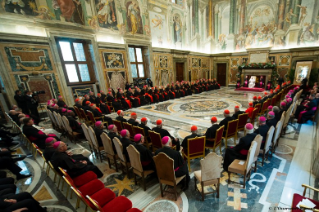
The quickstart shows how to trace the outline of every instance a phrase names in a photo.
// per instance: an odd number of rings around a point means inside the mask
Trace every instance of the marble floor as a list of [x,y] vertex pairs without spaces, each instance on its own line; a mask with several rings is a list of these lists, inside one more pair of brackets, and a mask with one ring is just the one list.
[[[206,195],[205,201],[201,201],[201,194],[195,190],[193,171],[200,170],[199,159],[191,161],[191,180],[188,191],[182,192],[179,187],[180,194],[176,202],[172,194],[165,194],[161,198],[159,185],[157,179],[150,178],[146,180],[147,190],[145,191],[131,179],[121,173],[109,168],[107,162],[99,162],[87,149],[88,145],[85,140],[77,144],[68,143],[71,147],[88,156],[105,174],[102,180],[106,186],[113,190],[118,195],[124,195],[132,201],[133,206],[147,212],[171,211],[169,212],[225,211],[288,211],[291,206],[293,193],[302,193],[301,183],[315,186],[315,179],[310,170],[315,152],[314,145],[316,134],[316,125],[310,121],[302,125],[294,123],[289,125],[286,134],[281,137],[279,146],[274,154],[268,158],[263,167],[259,162],[257,172],[253,172],[251,178],[246,184],[245,190],[237,184],[227,184],[228,176],[226,172],[221,173],[220,197],[218,199],[215,194]],[[210,124],[210,117],[217,116],[221,122],[224,109],[228,109],[232,112],[235,105],[241,106],[241,110],[245,110],[254,95],[259,95],[259,93],[247,92],[238,92],[226,87],[216,91],[212,91],[133,109],[124,112],[127,118],[132,111],[137,112],[138,118],[147,117],[150,121],[148,126],[153,127],[158,118],[164,119],[164,128],[168,129],[172,135],[181,139],[190,134],[189,130],[191,125],[197,125],[200,133],[204,133]],[[18,181],[18,191],[28,191],[43,205],[47,207],[49,211],[84,211],[84,205],[75,210],[76,199],[74,194],[72,199],[66,197],[66,185],[62,191],[57,189],[53,180],[53,171],[48,178],[42,168],[43,160],[38,155],[36,158],[30,157],[19,163],[26,173],[31,172],[34,176],[25,180]],[[16,153],[30,153],[25,147],[21,146]],[[244,179],[238,175],[232,175],[232,180],[238,182]],[[207,186],[204,190],[214,190],[215,186]],[[51,123],[45,122],[40,124],[49,127]],[[318,196],[311,193],[306,193],[308,197]],[[112,113],[112,117],[117,116]],[[224,150],[223,146],[222,155]]]

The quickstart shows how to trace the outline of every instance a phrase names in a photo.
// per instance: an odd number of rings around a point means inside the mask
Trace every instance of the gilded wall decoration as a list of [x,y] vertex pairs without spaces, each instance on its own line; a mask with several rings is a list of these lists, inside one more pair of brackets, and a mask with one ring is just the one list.
[[201,67],[201,59],[199,58],[192,58],[191,62],[192,60],[192,67]]
[[237,82],[237,78],[236,74],[238,73],[238,69],[236,68],[231,68],[230,71],[229,83],[231,84],[235,84]]
[[290,60],[291,56],[289,55],[280,55],[279,57],[279,61],[278,65],[281,66],[289,66],[290,64]]
[[231,67],[236,67],[240,64],[238,64],[239,62],[239,58],[231,58]]
[[122,88],[124,91],[126,80],[126,76],[125,71],[108,71],[107,74],[107,76],[109,80],[110,87],[114,89],[115,90],[119,89],[117,88]]
[[209,68],[209,59],[201,59],[201,67],[204,68]]
[[104,52],[103,54],[104,62],[106,64],[104,64],[107,69],[118,69],[125,68],[125,63],[123,53],[108,52]]
[[277,69],[277,71],[280,77],[282,77],[285,81],[288,73],[288,68],[283,68],[281,67]]
[[15,47],[11,47],[5,46],[4,49],[8,60],[12,71],[14,72],[21,71],[51,71],[53,70],[51,62],[49,55],[48,49],[44,48],[37,48]]
[[191,81],[195,81],[199,79],[204,78],[208,79],[210,75],[209,74],[211,70],[210,67],[210,58],[208,57],[190,56],[188,56],[188,69],[191,72],[188,78]]
[[75,98],[76,98],[80,96],[83,96],[87,94],[91,91],[95,91],[94,90],[92,85],[87,85],[85,86],[73,86],[71,87],[74,99]]
[[158,80],[154,82],[156,86],[161,85],[165,85],[174,81],[175,79],[174,73],[172,72],[173,68],[173,57],[171,54],[154,52],[153,54],[154,72],[154,73],[156,77],[158,72]]

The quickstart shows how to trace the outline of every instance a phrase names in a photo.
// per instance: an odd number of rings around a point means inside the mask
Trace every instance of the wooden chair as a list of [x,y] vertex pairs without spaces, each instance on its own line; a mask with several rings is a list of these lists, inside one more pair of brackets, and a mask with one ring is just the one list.
[[150,142],[149,141],[149,135],[148,137],[146,136],[145,135],[144,129],[140,127],[136,126],[133,126],[133,130],[135,134],[142,134],[144,137],[144,145],[149,149],[151,148],[149,147],[153,144]]
[[[176,178],[174,168],[174,160],[169,157],[164,153],[163,154],[162,152],[157,155],[153,157],[155,164],[161,192],[161,196],[163,197],[163,193],[166,189],[168,185],[174,187],[175,202],[176,200],[177,202],[177,192],[176,185],[184,179],[186,175]],[[166,184],[165,185],[164,189],[162,188],[162,184]]]
[[246,176],[249,175],[248,180],[250,179],[252,165],[253,163],[255,153],[257,146],[257,142],[255,141],[253,141],[248,152],[247,160],[239,160],[237,159],[232,162],[228,168],[228,185],[229,185],[231,181],[231,177],[230,173],[236,173],[240,174],[244,176],[243,187],[245,190],[246,180]]
[[[44,168],[45,170],[47,175],[49,175],[50,166],[44,156],[42,151],[39,149],[37,149],[38,154],[42,157],[43,161],[43,167],[42,165],[43,170]],[[45,165],[47,165],[47,166],[46,170],[45,168]]]
[[276,102],[277,95],[274,95],[271,100],[271,105],[274,106],[275,106]]
[[200,137],[198,137],[190,139],[187,140],[187,146],[188,148],[186,153],[185,154],[184,149],[182,152],[184,157],[187,159],[188,163],[188,167],[189,171],[191,171],[190,164],[190,160],[198,158],[204,158],[205,156],[205,149],[206,137],[204,136]]
[[271,145],[272,147],[272,140],[274,132],[274,128],[275,127],[271,126],[267,133],[267,137],[266,137],[264,149],[260,149],[260,151],[259,153],[263,154],[262,155],[262,166],[264,165],[265,157],[266,157],[266,155],[268,160],[268,155],[270,148]]
[[132,124],[126,123],[128,122],[123,122],[122,125],[123,123],[123,128],[128,130],[130,133],[130,139],[133,140],[134,140],[134,135],[135,135]]
[[[60,186],[62,176],[61,175],[54,167],[50,161],[48,163],[51,169],[53,170],[54,174],[54,180],[53,181],[55,184],[56,180],[57,175],[59,177],[57,189],[58,191]],[[63,187],[62,188],[63,190]]]
[[[222,170],[223,172],[222,165],[223,158],[222,156],[218,156],[216,153],[212,152],[213,153],[210,153],[204,158],[200,160],[201,170],[197,171],[194,172],[195,190],[198,190],[202,195],[202,201],[204,201],[205,194],[208,194],[217,192],[217,198],[219,198],[220,177]],[[211,185],[214,184],[216,188],[216,191],[205,193],[204,191],[204,187],[207,186]],[[201,192],[197,185],[197,180],[198,180],[201,186]]]
[[129,175],[130,177],[129,171],[131,167],[130,161],[129,163],[126,159],[126,158],[123,153],[123,147],[121,143],[118,138],[115,137],[113,140],[118,157],[121,163],[121,167],[124,174],[124,168],[122,167],[125,167],[125,170],[129,178]]
[[84,123],[82,123],[81,126],[83,130],[85,137],[88,142],[90,149],[91,153],[92,151],[93,153],[94,149],[93,143],[89,134],[87,125]]
[[102,122],[105,126],[105,123],[107,127],[108,126],[108,122],[105,122],[104,120],[104,116],[98,117],[94,117],[93,113],[91,111],[87,111],[87,116],[90,121],[91,121],[91,122],[93,126],[96,122],[97,121],[102,121]]
[[261,105],[262,104],[258,103],[253,107],[257,109],[257,114],[259,114],[261,110]]
[[85,121],[85,119],[82,115],[82,114],[77,106],[73,106],[74,110],[75,110],[76,114],[77,115],[79,120],[83,122]]
[[257,108],[253,110],[251,120],[250,118],[250,123],[254,125],[255,119],[257,115],[257,110],[258,112]]
[[101,163],[102,161],[102,156],[101,151],[105,150],[104,149],[103,145],[102,147],[100,147],[98,142],[96,136],[95,132],[91,126],[88,128],[88,132],[90,137],[93,144],[94,152],[98,154],[96,154],[97,158],[101,159],[100,160]]
[[258,142],[257,143],[256,152],[255,150],[254,161],[252,162],[255,162],[255,165],[254,172],[258,171],[257,170],[257,163],[260,150],[262,142],[262,138],[263,138],[262,136],[258,134],[254,139],[254,141]]
[[240,114],[238,117],[238,124],[237,131],[243,131],[245,128],[246,123],[247,125],[247,121],[249,117],[248,118],[248,113],[242,113],[244,114]]
[[268,99],[264,102],[263,102],[260,112],[258,114],[259,116],[264,114],[268,109],[268,104],[269,106],[268,102],[269,104],[269,99]]
[[119,132],[120,132],[124,129],[121,121],[115,120],[113,120],[114,125],[116,126]]
[[116,170],[116,172],[118,172],[117,161],[117,156],[114,152],[112,142],[111,140],[106,133],[102,133],[101,136],[101,138],[106,156],[108,160],[109,167],[111,170],[111,163],[110,159],[112,159],[114,161],[114,165]]
[[[306,191],[308,187],[313,192],[319,192],[319,189],[313,187],[305,184],[302,184],[302,187],[304,187],[304,190],[302,195],[298,194],[299,193],[294,193],[293,196],[292,204],[291,208],[294,208],[296,212],[303,211],[310,211],[319,212],[319,203],[317,199],[313,199],[309,198],[306,197]],[[305,199],[306,199],[310,200],[313,203],[315,204],[314,208],[311,208],[305,205],[301,204],[299,205],[300,209],[297,208],[298,203]]]
[[131,167],[133,168],[133,172],[136,186],[137,184],[137,180],[136,175],[140,176],[141,177],[144,190],[145,191],[146,191],[146,187],[145,180],[146,177],[154,172],[153,170],[146,170],[144,171],[141,163],[140,154],[133,145],[130,145],[127,147],[127,151],[130,159]]
[[[218,148],[219,146],[220,154],[222,154],[221,148],[222,140],[223,136],[224,126],[222,126],[216,131],[215,138],[213,139],[206,138],[206,142],[205,147],[209,149],[212,149],[214,153],[217,146]],[[213,146],[212,144],[208,144],[207,141],[212,142],[214,142]]]
[[225,147],[227,148],[227,141],[228,139],[233,137],[234,138],[234,142],[236,145],[237,135],[238,119],[236,119],[228,122],[228,126],[224,137],[225,141],[225,145],[226,145]]
[[79,207],[80,209],[80,201],[82,201],[85,205],[85,212],[87,212],[88,207],[89,208],[93,210],[90,211],[94,211],[96,210],[95,206],[94,208],[91,208],[91,206],[89,202],[79,189],[76,188],[71,186],[71,188],[77,196],[77,200],[75,208],[77,210]]
[[280,135],[282,128],[283,124],[282,126],[282,122],[280,119],[277,123],[274,134],[272,144],[273,142],[273,148],[274,152],[279,143]]
[[63,121],[67,131],[67,134],[71,142],[76,142],[76,138],[81,135],[80,133],[73,131],[69,123],[68,119],[64,116],[62,117],[62,121]]
[[158,149],[162,148],[162,146],[161,135],[158,133],[153,131],[149,131],[149,135],[151,140],[152,146],[152,151],[154,152]]
[[93,124],[91,122],[88,118],[85,111],[81,108],[79,110],[83,118],[85,123],[89,125]]

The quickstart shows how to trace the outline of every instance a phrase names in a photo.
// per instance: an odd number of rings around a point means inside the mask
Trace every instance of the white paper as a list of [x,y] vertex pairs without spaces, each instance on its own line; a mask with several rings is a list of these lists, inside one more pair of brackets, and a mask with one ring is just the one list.
[[240,160],[239,165],[244,165],[245,161],[241,161]]
[[[310,208],[314,208],[316,205],[314,203],[307,199],[303,199],[302,201],[297,204],[297,206],[299,209],[301,204],[302,205],[306,206]],[[313,210],[304,210],[307,212],[311,212]]]

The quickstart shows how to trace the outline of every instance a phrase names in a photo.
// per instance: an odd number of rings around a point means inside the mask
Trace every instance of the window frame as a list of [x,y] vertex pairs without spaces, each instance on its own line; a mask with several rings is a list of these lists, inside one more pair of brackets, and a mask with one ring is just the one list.
[[[77,85],[90,84],[94,84],[96,83],[96,79],[93,64],[92,58],[90,53],[89,46],[92,42],[89,40],[80,39],[66,38],[56,37],[55,39],[58,50],[58,53],[60,58],[61,64],[65,77],[68,86]],[[71,50],[74,61],[64,61],[60,44],[60,41],[65,41],[70,43]],[[65,65],[67,65],[68,64],[74,64],[79,81],[77,82],[70,82],[69,79]],[[73,43],[82,43],[85,57],[87,61],[77,61],[77,59]],[[82,81],[81,74],[80,75],[79,65],[83,64],[81,65],[87,65],[90,78],[90,81]]]
[[[130,60],[130,69],[132,64],[135,64],[137,72],[137,77],[133,77],[133,73],[132,76],[132,78],[135,79],[146,79],[147,77],[146,78],[145,66],[145,62],[143,54],[143,48],[139,46],[128,46],[128,48],[134,48],[134,50],[135,62],[131,62]],[[136,50],[137,48],[141,49],[142,58],[142,62],[138,62],[137,57]],[[140,77],[139,70],[139,69],[138,65],[141,64],[143,65],[143,69],[144,77]],[[130,56],[130,53],[129,54]],[[132,70],[131,71],[132,73]]]

